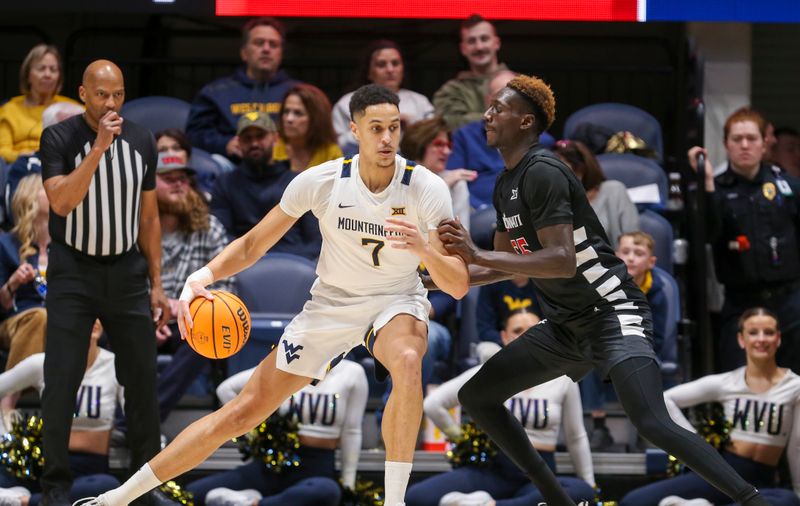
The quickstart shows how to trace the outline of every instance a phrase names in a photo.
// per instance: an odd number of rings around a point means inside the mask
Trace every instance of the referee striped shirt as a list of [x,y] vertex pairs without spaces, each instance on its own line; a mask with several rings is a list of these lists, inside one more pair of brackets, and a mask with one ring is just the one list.
[[[121,135],[117,136],[109,149],[105,151],[84,198],[65,218],[51,212],[49,223],[51,239],[90,256],[106,256],[119,255],[126,252],[137,244],[141,203],[141,191],[154,190],[157,153],[154,139],[149,130],[126,120]],[[43,179],[68,174],[77,168],[89,152],[97,134],[89,126],[82,115],[78,115],[47,128],[42,134],[40,146]]]

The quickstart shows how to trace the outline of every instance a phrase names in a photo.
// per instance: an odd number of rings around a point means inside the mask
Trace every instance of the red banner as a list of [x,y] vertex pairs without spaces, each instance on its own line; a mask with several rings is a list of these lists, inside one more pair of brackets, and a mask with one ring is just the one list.
[[637,0],[445,0],[402,0],[398,1],[376,0],[216,0],[216,16],[329,17],[370,18],[463,19],[467,18],[470,14],[477,13],[490,20],[550,20],[593,21],[637,21]]

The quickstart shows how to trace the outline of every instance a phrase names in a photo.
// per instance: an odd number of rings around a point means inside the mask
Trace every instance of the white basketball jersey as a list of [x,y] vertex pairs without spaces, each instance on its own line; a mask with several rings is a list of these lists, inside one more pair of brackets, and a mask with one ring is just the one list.
[[393,248],[387,239],[384,227],[388,217],[397,217],[415,224],[426,239],[430,230],[434,230],[442,220],[452,218],[452,205],[448,188],[442,179],[421,166],[397,156],[394,177],[388,186],[379,193],[373,193],[366,187],[359,174],[359,156],[334,160],[307,170],[297,176],[286,189],[280,205],[287,214],[298,217],[308,210],[312,210],[318,219],[323,240],[317,271],[319,278],[314,290],[321,284],[343,291],[343,295],[358,296],[425,293],[417,272],[420,260],[416,255],[405,250]]

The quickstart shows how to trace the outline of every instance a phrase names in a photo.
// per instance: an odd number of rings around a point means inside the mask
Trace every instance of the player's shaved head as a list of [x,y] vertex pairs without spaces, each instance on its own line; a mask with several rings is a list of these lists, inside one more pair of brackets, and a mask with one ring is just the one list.
[[118,80],[121,84],[123,81],[123,77],[122,72],[116,64],[108,60],[101,59],[94,61],[87,66],[82,77],[82,83],[84,86],[96,84],[99,81],[114,81]]

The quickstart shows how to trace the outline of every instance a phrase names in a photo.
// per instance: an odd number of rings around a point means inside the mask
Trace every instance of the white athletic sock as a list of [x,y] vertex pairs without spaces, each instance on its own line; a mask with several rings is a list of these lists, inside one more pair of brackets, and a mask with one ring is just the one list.
[[412,467],[412,463],[385,461],[385,495],[384,506],[396,506],[404,504],[404,498]]
[[108,491],[100,496],[101,500],[108,506],[120,506],[127,505],[144,494],[157,487],[162,483],[154,474],[148,463],[145,463],[140,469],[118,488]]

